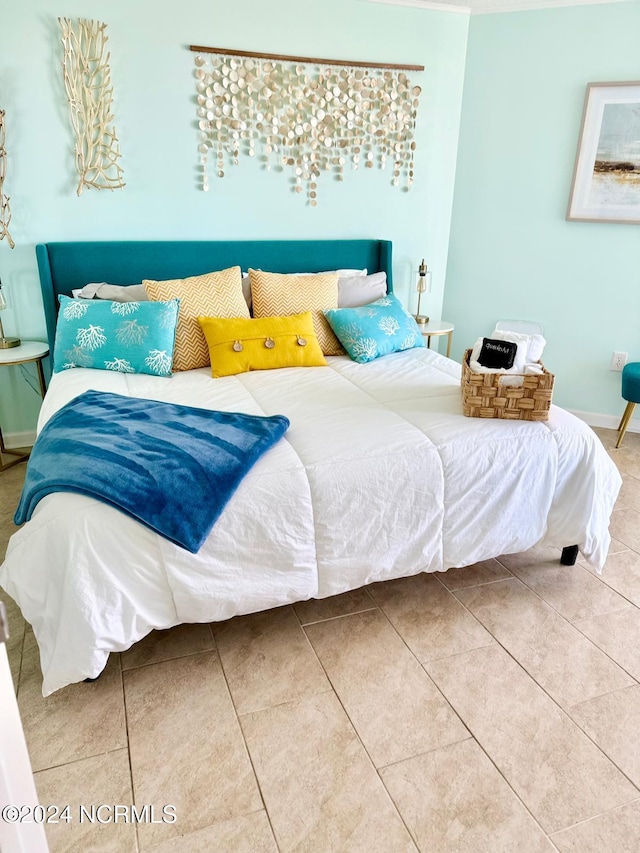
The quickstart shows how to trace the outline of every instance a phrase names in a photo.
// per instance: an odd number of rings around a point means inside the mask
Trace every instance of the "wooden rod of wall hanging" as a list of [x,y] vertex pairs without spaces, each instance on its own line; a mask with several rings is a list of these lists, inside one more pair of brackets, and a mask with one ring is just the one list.
[[418,71],[424,71],[425,67],[421,65],[387,63],[365,62],[309,57],[262,53],[200,46],[190,45],[190,51],[201,53],[210,53],[235,56],[247,58],[253,58],[280,61],[286,61],[321,65],[325,65],[399,70]]

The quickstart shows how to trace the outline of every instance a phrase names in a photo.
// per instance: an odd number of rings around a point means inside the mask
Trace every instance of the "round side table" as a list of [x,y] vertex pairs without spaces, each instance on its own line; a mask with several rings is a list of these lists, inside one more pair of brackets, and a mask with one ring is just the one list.
[[454,325],[448,322],[435,320],[424,324],[418,324],[422,335],[427,339],[427,346],[431,348],[431,338],[439,336],[448,335],[446,355],[449,358],[451,348],[452,336],[454,329]]
[[[0,349],[0,367],[25,364],[35,361],[37,370],[41,394],[43,398],[46,390],[42,361],[49,353],[49,348],[47,344],[39,341],[24,341],[20,345],[6,349]],[[30,453],[7,449],[4,444],[1,426],[0,427],[0,471],[3,471],[27,459]],[[4,462],[3,455],[17,457],[8,462]]]

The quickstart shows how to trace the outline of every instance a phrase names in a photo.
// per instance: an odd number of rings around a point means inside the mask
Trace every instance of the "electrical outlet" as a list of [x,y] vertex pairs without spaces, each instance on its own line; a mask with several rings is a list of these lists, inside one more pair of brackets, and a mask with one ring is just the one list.
[[622,352],[613,352],[610,365],[610,370],[615,371],[622,371],[628,359],[628,353]]

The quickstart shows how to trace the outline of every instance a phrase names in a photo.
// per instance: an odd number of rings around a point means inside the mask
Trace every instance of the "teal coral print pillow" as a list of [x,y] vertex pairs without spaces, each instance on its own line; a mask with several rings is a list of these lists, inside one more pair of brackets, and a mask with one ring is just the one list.
[[165,377],[171,375],[179,299],[162,302],[123,302],[77,300],[61,295],[54,350],[54,372],[80,367],[128,373],[143,373]]
[[404,308],[398,299],[391,293],[362,307],[326,310],[324,313],[334,332],[351,358],[360,363],[366,363],[384,355],[412,348],[425,346],[420,330],[414,319]]

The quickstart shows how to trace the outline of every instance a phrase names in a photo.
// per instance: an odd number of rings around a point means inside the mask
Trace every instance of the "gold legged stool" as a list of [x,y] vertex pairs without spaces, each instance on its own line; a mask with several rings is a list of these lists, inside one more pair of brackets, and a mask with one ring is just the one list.
[[636,404],[640,402],[640,362],[633,362],[624,366],[622,373],[622,389],[621,391],[623,399],[627,400],[627,404],[618,428],[619,435],[615,448],[619,448],[635,410]]

